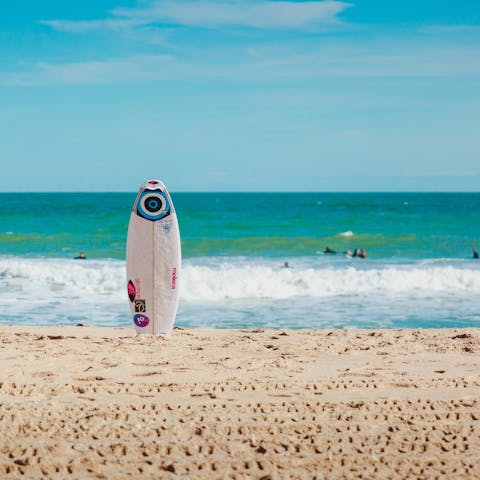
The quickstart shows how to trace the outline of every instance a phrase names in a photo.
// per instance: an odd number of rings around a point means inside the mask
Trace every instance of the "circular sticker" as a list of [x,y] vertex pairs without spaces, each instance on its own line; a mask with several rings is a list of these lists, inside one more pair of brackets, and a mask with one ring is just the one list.
[[153,196],[152,196],[145,198],[144,205],[147,211],[151,213],[155,213],[162,209],[163,205],[162,199],[159,198],[159,197]]
[[145,219],[153,221],[159,220],[169,215],[171,210],[169,202],[165,194],[160,190],[147,190],[142,193],[137,205],[137,214]]
[[142,314],[135,314],[133,318],[135,325],[142,328],[147,326],[149,323],[149,319],[146,315]]

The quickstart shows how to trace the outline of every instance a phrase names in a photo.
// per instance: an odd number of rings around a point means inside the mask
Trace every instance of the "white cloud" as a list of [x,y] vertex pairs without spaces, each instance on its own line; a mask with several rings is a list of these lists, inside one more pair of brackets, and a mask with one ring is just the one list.
[[343,1],[331,0],[298,2],[286,1],[259,1],[205,0],[179,2],[168,0],[153,0],[144,8],[119,8],[112,10],[110,18],[84,21],[64,20],[43,20],[39,22],[61,32],[84,33],[106,29],[115,31],[128,30],[157,23],[167,23],[188,26],[209,28],[225,26],[235,26],[266,29],[271,28],[308,28],[321,25],[338,23],[337,15],[351,5]]
[[116,16],[145,22],[160,21],[166,21],[183,25],[206,27],[233,26],[241,26],[259,28],[297,28],[313,26],[317,24],[335,22],[338,14],[350,6],[347,2],[333,0],[300,2],[284,1],[227,1],[223,0],[177,2],[161,0],[152,2],[148,9],[117,9],[113,12]]
[[115,31],[119,31],[131,28],[142,24],[142,22],[129,19],[110,18],[110,19],[84,21],[62,20],[41,20],[39,23],[50,27],[57,31],[77,34],[86,33],[98,30],[104,30],[106,29]]

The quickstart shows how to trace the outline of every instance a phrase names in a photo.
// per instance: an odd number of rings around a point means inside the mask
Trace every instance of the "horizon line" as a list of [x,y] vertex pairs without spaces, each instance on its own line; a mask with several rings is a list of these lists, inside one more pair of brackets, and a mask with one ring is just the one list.
[[[388,190],[390,191],[382,190],[228,190],[169,190],[170,193],[179,194],[179,193],[192,194],[476,194],[480,193],[480,190]],[[12,190],[10,191],[0,191],[0,194],[93,194],[135,194],[139,190],[68,190],[60,190],[16,191]]]

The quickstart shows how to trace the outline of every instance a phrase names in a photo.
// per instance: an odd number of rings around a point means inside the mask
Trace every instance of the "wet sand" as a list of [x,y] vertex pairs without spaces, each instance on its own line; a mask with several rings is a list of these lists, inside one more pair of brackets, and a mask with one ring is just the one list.
[[132,328],[54,327],[0,327],[0,478],[64,479],[69,478],[167,478],[306,479],[361,478],[480,479],[480,329],[402,330],[219,330],[175,329],[170,337],[135,336]]

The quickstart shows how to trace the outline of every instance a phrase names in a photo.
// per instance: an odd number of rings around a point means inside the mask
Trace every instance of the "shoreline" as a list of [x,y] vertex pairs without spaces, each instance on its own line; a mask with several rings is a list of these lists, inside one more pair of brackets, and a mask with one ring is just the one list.
[[34,327],[1,325],[0,332],[0,476],[4,478],[106,478],[264,478],[403,478],[410,475],[422,478],[480,478],[480,328],[429,329],[335,330],[243,329],[239,330],[175,329],[169,337],[136,336],[133,327]]

